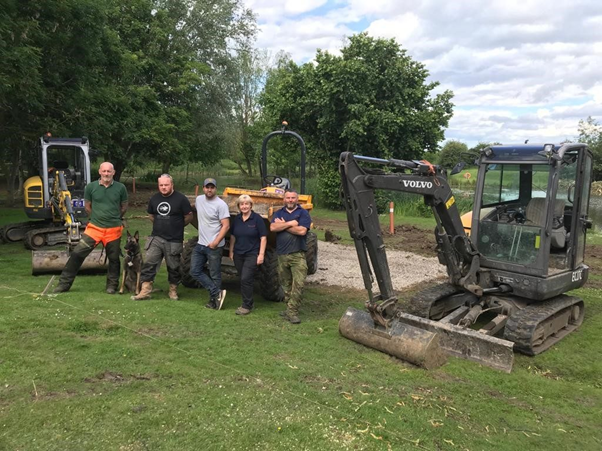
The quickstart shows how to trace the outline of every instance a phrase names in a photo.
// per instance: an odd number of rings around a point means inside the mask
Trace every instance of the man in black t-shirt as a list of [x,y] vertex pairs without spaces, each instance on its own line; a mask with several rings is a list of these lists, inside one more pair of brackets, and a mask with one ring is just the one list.
[[167,265],[169,286],[169,299],[178,300],[177,287],[181,281],[180,266],[180,259],[183,248],[184,227],[192,221],[193,217],[192,209],[189,201],[182,193],[175,191],[172,176],[163,173],[158,179],[159,193],[155,194],[149,201],[147,211],[153,224],[152,234],[145,246],[146,253],[144,264],[141,271],[141,279],[142,285],[140,293],[136,296],[131,297],[135,300],[143,300],[150,299],[153,287],[153,282],[161,262],[164,257]]

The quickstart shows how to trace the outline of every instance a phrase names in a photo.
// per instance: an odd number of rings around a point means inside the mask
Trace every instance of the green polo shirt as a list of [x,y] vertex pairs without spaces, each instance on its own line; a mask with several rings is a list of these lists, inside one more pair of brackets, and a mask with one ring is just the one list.
[[105,228],[116,227],[122,225],[121,214],[121,204],[127,202],[128,198],[126,187],[122,183],[115,181],[107,187],[101,184],[99,180],[89,184],[85,187],[84,198],[92,204],[92,210],[90,220],[91,223],[98,227]]

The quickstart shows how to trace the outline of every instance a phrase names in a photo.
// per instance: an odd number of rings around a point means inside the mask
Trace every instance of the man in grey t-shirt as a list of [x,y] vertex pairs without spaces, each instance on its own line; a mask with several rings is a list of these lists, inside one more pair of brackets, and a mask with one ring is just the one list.
[[[195,203],[198,219],[199,240],[192,253],[190,275],[209,291],[210,300],[206,307],[211,309],[220,310],[225,299],[226,291],[221,289],[221,260],[225,243],[225,236],[230,227],[230,216],[229,209],[226,203],[216,195],[217,189],[215,178],[206,178],[203,184],[204,195],[197,196]],[[207,263],[209,274],[205,273],[204,267]]]

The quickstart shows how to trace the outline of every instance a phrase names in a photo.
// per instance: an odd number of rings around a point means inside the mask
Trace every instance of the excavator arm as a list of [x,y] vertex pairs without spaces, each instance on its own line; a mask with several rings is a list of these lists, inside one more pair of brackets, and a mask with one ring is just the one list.
[[57,170],[51,199],[54,213],[56,216],[60,216],[61,220],[65,226],[69,244],[71,244],[79,241],[81,237],[80,229],[81,223],[75,218],[71,198],[71,194],[68,188],[65,173],[61,170]]
[[[364,281],[369,297],[366,306],[376,324],[388,327],[396,312],[397,299],[393,289],[375,199],[374,190],[378,189],[403,192],[422,195],[426,204],[432,208],[437,223],[436,232],[439,261],[446,266],[451,283],[462,287],[479,296],[483,294],[483,290],[478,284],[479,254],[465,233],[455,201],[444,172],[438,167],[425,162],[392,159],[388,160],[354,155],[349,152],[343,152],[340,157],[340,170],[344,204],[346,208],[350,232],[355,244]],[[368,170],[361,167],[359,162],[381,165],[401,172],[386,173],[381,170]],[[380,293],[374,294],[373,288],[374,276]]]

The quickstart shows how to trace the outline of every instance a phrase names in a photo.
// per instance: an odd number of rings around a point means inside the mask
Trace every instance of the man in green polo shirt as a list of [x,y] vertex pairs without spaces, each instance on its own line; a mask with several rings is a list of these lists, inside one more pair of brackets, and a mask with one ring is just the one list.
[[113,165],[109,162],[103,162],[99,169],[100,180],[91,183],[86,186],[84,194],[86,211],[90,219],[82,238],[72,252],[68,261],[60,276],[59,283],[53,292],[57,293],[69,291],[78,272],[85,259],[101,241],[104,245],[109,263],[107,275],[106,292],[110,294],[115,294],[119,283],[121,250],[120,245],[122,229],[122,218],[128,207],[127,190],[123,184],[113,180],[115,172]]

